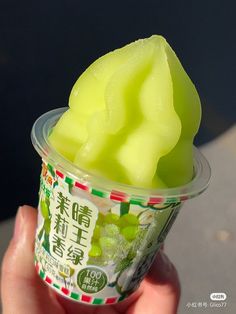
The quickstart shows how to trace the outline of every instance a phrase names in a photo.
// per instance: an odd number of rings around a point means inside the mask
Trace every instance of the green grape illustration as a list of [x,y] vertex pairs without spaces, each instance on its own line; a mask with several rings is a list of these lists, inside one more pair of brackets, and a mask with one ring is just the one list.
[[119,222],[120,217],[116,214],[112,213],[108,213],[105,217],[104,219],[104,223],[107,224],[118,224]]
[[104,236],[112,237],[113,238],[117,238],[120,232],[120,228],[117,225],[113,224],[108,224],[104,225],[104,226],[101,231],[101,235]]
[[100,225],[96,224],[94,230],[93,234],[93,238],[94,240],[98,240],[100,238],[101,232],[102,227]]
[[127,226],[121,229],[121,233],[127,241],[133,241],[136,237],[138,233],[139,229],[138,226],[132,225],[131,226]]
[[120,227],[125,227],[131,225],[137,225],[139,224],[139,220],[137,216],[133,214],[129,213],[126,214],[120,217],[119,222]]
[[128,213],[120,217],[120,219],[119,224],[121,228],[121,233],[124,238],[128,241],[132,241],[135,240],[139,231],[139,218],[133,214],[129,213]]
[[94,257],[96,258],[101,256],[102,255],[102,251],[100,246],[98,242],[94,242],[94,243],[92,242],[91,248],[89,252],[89,257]]
[[[123,210],[120,216],[110,211],[107,214],[99,213],[93,233],[91,244],[91,248],[89,252],[89,258],[88,263],[99,265],[112,264],[118,264],[128,256],[130,250],[131,250],[139,236],[138,236],[141,231],[139,217],[132,213],[128,213],[128,208],[126,205],[126,212]],[[130,260],[130,256],[128,259]]]
[[103,224],[105,217],[105,215],[103,213],[99,212],[98,217],[96,223],[96,224],[101,225]]
[[102,250],[103,257],[104,257],[109,260],[110,259],[112,258],[115,253],[117,249],[117,239],[111,237],[107,237],[103,236],[105,237],[100,237],[99,242],[100,246]]

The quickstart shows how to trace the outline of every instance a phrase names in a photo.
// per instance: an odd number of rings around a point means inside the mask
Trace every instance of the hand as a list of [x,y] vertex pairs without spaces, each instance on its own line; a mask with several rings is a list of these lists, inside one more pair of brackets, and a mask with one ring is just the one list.
[[118,313],[137,314],[172,314],[176,313],[180,294],[180,287],[177,272],[165,254],[161,250],[157,255],[156,259],[148,274],[141,284],[138,290],[131,297],[124,301],[115,305],[103,306],[90,306],[77,303],[64,298],[45,285],[35,271],[33,260],[34,242],[34,236],[36,228],[37,218],[37,212],[34,208],[27,206],[23,206],[19,208],[16,219],[14,235],[6,252],[4,258],[2,268],[1,288],[2,298],[3,314],[45,314],[49,313],[62,314],[71,314],[75,313],[79,314],[114,314]]

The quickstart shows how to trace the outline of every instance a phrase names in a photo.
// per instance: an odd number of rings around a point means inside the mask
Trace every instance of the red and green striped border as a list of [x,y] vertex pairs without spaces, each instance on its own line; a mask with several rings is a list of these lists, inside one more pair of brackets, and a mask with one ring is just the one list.
[[146,200],[140,197],[129,196],[129,195],[123,192],[115,190],[108,192],[101,189],[96,188],[92,187],[86,182],[80,182],[73,179],[58,170],[50,164],[44,161],[43,161],[47,168],[54,171],[54,173],[68,184],[77,188],[81,190],[102,198],[107,198],[113,201],[120,202],[124,202],[136,205],[144,205],[149,206],[169,204],[183,202],[189,198],[186,196],[173,198],[167,197],[150,197]]
[[86,304],[99,305],[105,305],[114,304],[119,302],[125,299],[126,297],[125,295],[113,297],[103,298],[105,299],[99,298],[93,297],[93,296],[80,293],[76,293],[64,287],[59,285],[55,282],[41,269],[40,270],[40,266],[38,262],[35,262],[35,265],[36,271],[43,281],[45,282],[59,293],[65,296],[70,298],[75,301],[81,302]]

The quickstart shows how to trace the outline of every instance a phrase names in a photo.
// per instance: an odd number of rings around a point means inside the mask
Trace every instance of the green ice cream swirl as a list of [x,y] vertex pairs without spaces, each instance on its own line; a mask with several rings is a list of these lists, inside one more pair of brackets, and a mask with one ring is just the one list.
[[51,143],[59,152],[79,166],[92,172],[116,181],[137,186],[151,188],[173,187],[184,184],[190,181],[193,175],[193,140],[198,130],[201,116],[201,107],[199,98],[195,87],[183,68],[174,52],[163,37],[155,35],[146,39],[142,39],[107,54],[95,61],[79,78],[72,89],[69,101],[70,108],[61,118],[50,136]]

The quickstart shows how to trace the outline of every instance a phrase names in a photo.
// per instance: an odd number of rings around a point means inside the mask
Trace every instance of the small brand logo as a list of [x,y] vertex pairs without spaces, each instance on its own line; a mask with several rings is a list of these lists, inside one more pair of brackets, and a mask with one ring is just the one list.
[[220,292],[215,292],[210,294],[210,299],[213,301],[222,301],[226,300],[227,296],[226,293]]

